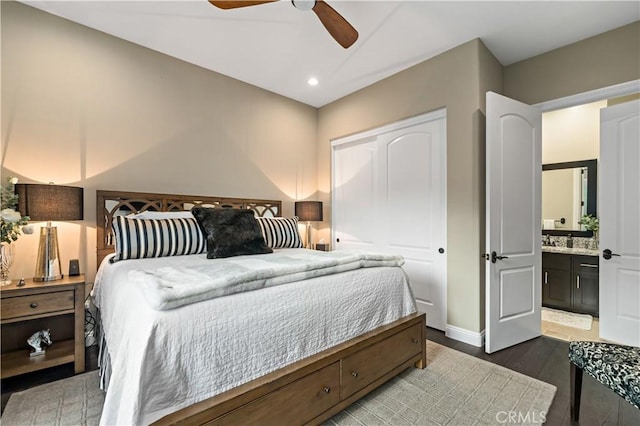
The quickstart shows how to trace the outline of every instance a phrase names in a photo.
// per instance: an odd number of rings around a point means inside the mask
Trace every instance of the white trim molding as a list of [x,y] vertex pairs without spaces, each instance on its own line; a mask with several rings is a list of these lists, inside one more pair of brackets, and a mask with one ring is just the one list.
[[485,338],[485,329],[480,332],[475,332],[458,327],[447,324],[445,332],[445,336],[452,339],[465,343],[478,347],[483,347]]
[[331,140],[331,146],[333,147],[356,141],[362,141],[369,138],[374,139],[378,136],[390,132],[419,124],[437,120],[442,118],[446,118],[447,114],[446,108],[442,108],[405,119],[389,124],[377,127],[354,134],[338,137]]
[[640,92],[640,79],[631,81],[615,85],[573,95],[539,103],[534,105],[545,112],[561,109],[598,101],[632,94]]

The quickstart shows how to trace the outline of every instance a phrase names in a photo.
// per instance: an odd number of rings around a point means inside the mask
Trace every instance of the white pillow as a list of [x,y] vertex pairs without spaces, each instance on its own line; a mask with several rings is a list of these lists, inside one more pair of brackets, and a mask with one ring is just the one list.
[[135,219],[175,219],[190,218],[194,218],[193,214],[189,211],[171,211],[167,212],[149,211],[145,211],[135,214],[127,215],[128,218]]

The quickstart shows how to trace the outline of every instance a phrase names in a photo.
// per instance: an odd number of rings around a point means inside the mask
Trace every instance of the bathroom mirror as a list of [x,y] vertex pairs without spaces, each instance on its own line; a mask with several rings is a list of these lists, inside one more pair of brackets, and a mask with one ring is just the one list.
[[596,216],[597,194],[597,159],[571,162],[546,164],[542,165],[542,218],[543,222],[542,233],[552,235],[568,235],[588,237],[592,236],[592,232],[587,230],[576,222],[585,214]]

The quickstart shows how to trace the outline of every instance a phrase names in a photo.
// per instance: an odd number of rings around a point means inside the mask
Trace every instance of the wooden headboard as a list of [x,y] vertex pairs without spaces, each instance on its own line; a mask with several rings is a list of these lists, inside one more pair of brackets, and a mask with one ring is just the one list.
[[190,210],[193,206],[198,205],[209,207],[251,209],[259,217],[276,217],[281,216],[282,204],[279,200],[265,200],[201,196],[131,192],[97,190],[96,222],[97,226],[97,267],[99,267],[104,257],[116,250],[113,242],[112,223],[114,216],[149,211],[179,211]]

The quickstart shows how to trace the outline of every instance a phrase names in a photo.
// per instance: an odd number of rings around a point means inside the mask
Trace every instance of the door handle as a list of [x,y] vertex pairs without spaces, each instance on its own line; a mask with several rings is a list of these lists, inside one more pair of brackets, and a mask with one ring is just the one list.
[[580,289],[580,277],[579,275],[575,278],[577,278],[577,289]]
[[491,254],[491,261],[492,263],[496,263],[496,260],[500,260],[507,259],[509,258],[506,256],[498,256],[496,252],[494,250]]
[[610,249],[605,249],[602,254],[604,259],[608,260],[612,258],[612,256],[620,256],[620,254],[613,253]]
[[544,284],[548,284],[548,272],[545,271],[544,276]]

